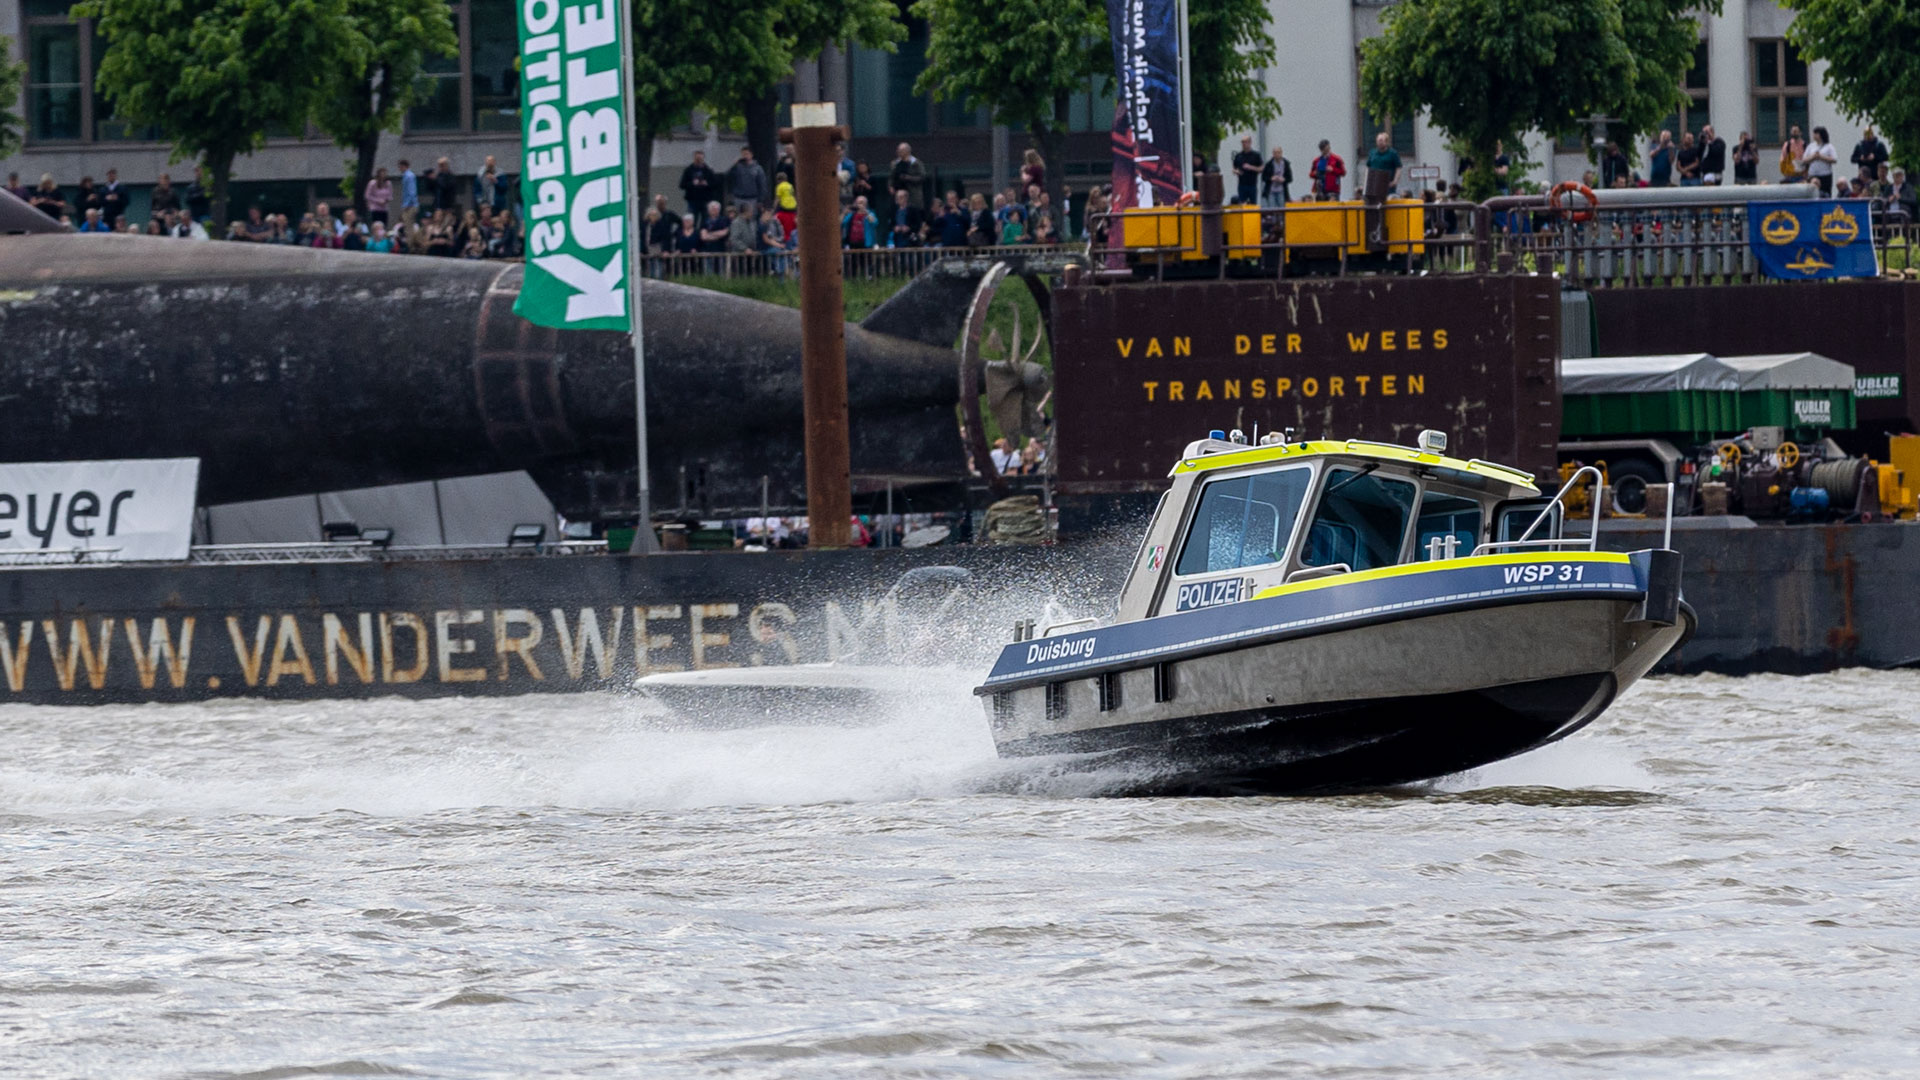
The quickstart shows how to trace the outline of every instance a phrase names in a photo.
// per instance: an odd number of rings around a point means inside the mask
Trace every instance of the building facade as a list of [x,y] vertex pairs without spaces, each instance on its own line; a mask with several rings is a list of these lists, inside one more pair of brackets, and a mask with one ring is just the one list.
[[[88,22],[70,17],[71,0],[0,0],[0,30],[29,71],[20,113],[26,118],[25,147],[0,165],[0,175],[16,171],[29,187],[45,173],[67,188],[115,168],[131,192],[130,218],[144,221],[147,191],[163,171],[182,184],[192,175],[191,164],[168,164],[169,148],[154,132],[119,121],[92,85],[101,47]],[[910,142],[940,189],[998,189],[1018,168],[1026,134],[993,127],[984,111],[914,93],[914,82],[925,68],[926,24],[905,14],[909,35],[894,53],[853,47],[801,65],[782,90],[783,100],[834,100],[853,134],[852,154],[884,176],[898,142]],[[1305,190],[1306,168],[1323,138],[1354,167],[1377,130],[1388,130],[1407,165],[1438,165],[1443,178],[1456,177],[1457,161],[1424,117],[1365,117],[1358,101],[1358,45],[1380,31],[1382,14],[1395,0],[1269,0],[1279,54],[1263,78],[1284,114],[1250,134],[1263,157],[1277,144],[1295,165],[1295,196]],[[1694,66],[1686,75],[1688,102],[1666,126],[1695,131],[1709,120],[1731,146],[1741,131],[1753,131],[1764,151],[1776,151],[1788,126],[1827,126],[1844,162],[1862,127],[1840,115],[1823,90],[1824,65],[1803,63],[1783,37],[1792,16],[1773,0],[1727,0],[1723,14],[1706,18]],[[516,171],[519,149],[512,0],[448,0],[460,40],[459,53],[429,70],[427,97],[381,145],[378,162],[393,170],[404,157],[419,171],[445,156],[457,174],[472,175],[489,154],[508,172]],[[264,149],[236,162],[235,204],[296,213],[320,200],[340,200],[347,153],[313,130],[272,133]],[[1066,162],[1054,163],[1076,188],[1104,179],[1110,169],[1111,88],[1095,84],[1072,96]],[[722,171],[735,158],[742,138],[696,115],[693,123],[654,144],[651,190],[674,193],[680,171],[699,149]],[[1586,132],[1530,135],[1526,141],[1536,183],[1578,179],[1590,167]],[[1218,150],[1222,167],[1239,144],[1235,134]]]

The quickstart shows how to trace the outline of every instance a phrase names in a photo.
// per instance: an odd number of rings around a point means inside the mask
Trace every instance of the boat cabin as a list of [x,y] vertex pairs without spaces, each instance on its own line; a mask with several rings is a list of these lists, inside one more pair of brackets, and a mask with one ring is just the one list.
[[1559,539],[1561,509],[1538,491],[1528,473],[1486,461],[1447,458],[1444,432],[1422,432],[1419,448],[1363,441],[1291,441],[1274,434],[1251,446],[1240,433],[1215,432],[1190,444],[1171,472],[1172,486],[1162,497],[1121,595],[1117,618],[1126,621],[1252,599],[1264,589],[1408,564],[1468,558],[1485,546],[1519,542],[1545,510],[1552,510],[1526,540]]

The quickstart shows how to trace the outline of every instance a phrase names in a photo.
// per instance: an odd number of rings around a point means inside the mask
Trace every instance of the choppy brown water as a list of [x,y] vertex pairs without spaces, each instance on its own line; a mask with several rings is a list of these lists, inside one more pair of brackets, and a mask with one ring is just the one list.
[[1087,798],[1090,781],[997,762],[972,702],[904,702],[881,728],[671,732],[643,728],[620,698],[56,709],[0,706],[0,1072],[31,1077],[580,1076],[1866,1076],[1920,1071],[1920,674],[1848,673],[1814,678],[1675,678],[1643,683],[1591,730],[1544,752],[1420,790],[1318,800],[1111,800]]

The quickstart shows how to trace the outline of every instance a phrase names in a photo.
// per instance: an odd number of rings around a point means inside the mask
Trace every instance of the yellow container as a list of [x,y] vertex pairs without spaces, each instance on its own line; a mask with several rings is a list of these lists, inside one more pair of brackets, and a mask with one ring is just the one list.
[[1423,204],[1416,200],[1391,200],[1384,212],[1389,255],[1423,254],[1425,227]]
[[1359,203],[1290,203],[1286,210],[1286,236],[1290,247],[1313,246],[1339,247],[1354,244],[1361,236]]
[[1124,246],[1130,250],[1147,249],[1180,249],[1180,259],[1204,259],[1201,249],[1200,216],[1199,211],[1168,207],[1136,208],[1126,208],[1122,217],[1122,237]]
[[1221,216],[1227,257],[1231,259],[1258,259],[1261,254],[1258,246],[1262,239],[1262,225],[1260,208],[1251,206],[1235,206],[1223,209]]
[[[1367,237],[1367,206],[1359,201],[1290,204],[1287,208],[1287,239],[1291,247],[1344,247],[1348,255],[1363,255],[1369,252]],[[1391,200],[1382,209],[1387,254],[1398,256],[1424,253],[1424,205],[1416,200]]]

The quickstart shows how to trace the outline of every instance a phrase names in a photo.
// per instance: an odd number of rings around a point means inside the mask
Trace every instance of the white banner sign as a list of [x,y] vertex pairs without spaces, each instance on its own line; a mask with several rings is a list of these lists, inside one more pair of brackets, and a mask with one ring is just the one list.
[[198,458],[0,464],[0,553],[89,550],[106,560],[185,560],[189,553],[199,465]]

